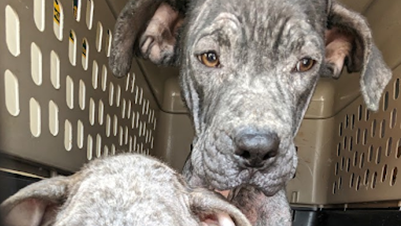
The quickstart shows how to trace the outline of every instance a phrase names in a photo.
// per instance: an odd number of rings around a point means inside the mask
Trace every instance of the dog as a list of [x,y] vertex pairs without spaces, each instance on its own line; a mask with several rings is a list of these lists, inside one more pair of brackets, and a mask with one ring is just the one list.
[[291,225],[291,217],[284,190],[287,183],[294,175],[297,164],[294,140],[320,76],[339,77],[344,68],[350,73],[361,72],[361,92],[368,109],[376,111],[383,91],[392,76],[373,40],[369,26],[362,16],[331,0],[257,0],[251,1],[234,0],[130,0],[117,18],[109,63],[114,75],[122,78],[129,72],[133,56],[141,57],[159,65],[179,66],[180,70],[180,80],[183,98],[191,114],[195,131],[192,153],[184,165],[183,174],[191,186],[203,187],[219,190],[232,190],[231,201],[246,214],[253,225]]
[[221,195],[202,188],[192,189],[188,186],[181,175],[156,159],[138,154],[121,154],[116,156],[91,161],[78,172],[71,176],[59,176],[34,183],[22,189],[1,204],[0,209],[6,226],[76,226],[80,225],[118,226],[128,225],[149,226],[161,225],[172,226],[188,226],[192,225],[209,226],[251,226],[246,217],[235,207],[226,201]]

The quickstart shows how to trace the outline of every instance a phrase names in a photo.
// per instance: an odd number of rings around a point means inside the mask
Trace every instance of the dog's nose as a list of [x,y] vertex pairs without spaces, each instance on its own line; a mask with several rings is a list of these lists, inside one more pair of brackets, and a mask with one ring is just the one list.
[[248,167],[258,168],[263,167],[265,162],[269,159],[275,157],[277,154],[280,141],[278,135],[272,132],[255,132],[252,130],[244,130],[238,134],[235,138],[235,142],[237,147],[235,154],[241,157],[241,163]]

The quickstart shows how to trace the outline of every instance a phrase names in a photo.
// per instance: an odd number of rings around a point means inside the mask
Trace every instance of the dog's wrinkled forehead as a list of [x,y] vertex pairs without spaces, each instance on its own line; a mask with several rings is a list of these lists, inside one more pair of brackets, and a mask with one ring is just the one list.
[[[244,0],[224,1],[218,1],[209,0],[205,1],[198,1],[194,7],[194,13],[190,15],[188,31],[191,35],[187,35],[187,42],[194,43],[204,36],[210,35],[223,36],[219,33],[223,26],[234,28],[232,29],[238,37],[239,44],[253,51],[262,49],[267,50],[271,50],[266,54],[271,58],[285,53],[279,48],[286,48],[289,50],[300,48],[306,40],[300,38],[310,34],[311,38],[315,35],[322,39],[326,23],[325,18],[326,1],[310,0],[311,4],[306,4],[305,1],[282,1],[279,5],[277,1],[267,0],[243,1]],[[223,37],[221,39],[215,40],[221,45],[225,45],[229,43]]]

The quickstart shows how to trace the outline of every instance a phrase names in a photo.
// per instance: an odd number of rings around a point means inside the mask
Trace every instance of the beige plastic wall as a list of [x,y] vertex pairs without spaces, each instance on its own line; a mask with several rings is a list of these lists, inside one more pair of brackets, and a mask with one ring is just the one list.
[[116,79],[108,69],[108,58],[115,18],[106,0],[78,0],[75,8],[72,0],[27,0],[23,1],[3,0],[0,3],[0,115],[0,151],[9,156],[60,170],[72,172],[77,170],[86,162],[92,159],[121,152],[138,152],[148,154],[153,151],[159,113],[159,109],[155,99],[138,64],[134,61],[133,68],[126,79]]

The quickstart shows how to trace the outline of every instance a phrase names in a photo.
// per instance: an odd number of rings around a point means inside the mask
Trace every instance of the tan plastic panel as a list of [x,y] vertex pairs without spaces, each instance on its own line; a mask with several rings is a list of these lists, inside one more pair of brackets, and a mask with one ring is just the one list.
[[120,12],[128,1],[129,0],[106,0],[107,4],[116,19]]
[[182,114],[183,113],[189,113],[183,102],[181,96],[181,89],[179,83],[179,69],[171,67],[164,67],[160,66],[158,67],[147,61],[141,60],[137,60],[140,66],[146,76],[147,80],[151,86],[153,92],[162,110],[166,112]]
[[357,12],[364,13],[365,11],[370,5],[374,0],[338,0],[338,1],[346,6],[351,9]]
[[304,119],[323,119],[328,118],[333,116],[342,109],[349,104],[354,100],[360,95],[360,90],[355,88],[359,86],[359,74],[357,73],[349,74],[344,72],[339,79],[327,78],[320,78],[315,91],[312,98],[308,109],[305,115]]
[[157,156],[161,159],[169,163],[170,167],[171,166],[180,172],[181,171],[185,161],[189,154],[191,149],[191,144],[194,137],[194,132],[192,124],[191,119],[188,114],[171,114],[163,112],[160,112],[158,124],[158,132],[156,136],[155,148],[153,154]]
[[380,109],[376,114],[365,109],[361,97],[335,117],[335,131],[333,139],[336,143],[336,150],[333,145],[330,159],[332,160],[330,165],[329,184],[333,186],[327,186],[327,197],[329,203],[346,203],[376,201],[400,200],[401,196],[401,129],[400,114],[401,102],[400,93],[401,67],[399,66],[394,71],[394,77],[387,88],[380,104]]
[[287,195],[291,203],[296,204],[326,204],[326,188],[328,185],[328,177],[331,161],[331,150],[334,145],[333,136],[334,130],[332,129],[334,124],[334,118],[330,118],[328,119],[305,119],[302,124],[298,134],[295,140],[299,161],[295,177],[290,181],[287,187]]
[[62,0],[52,1],[44,0],[26,1],[2,0],[0,4],[0,35],[0,75],[0,150],[13,156],[68,171],[77,171],[84,162],[94,158],[123,151],[136,151],[146,153],[152,152],[155,132],[159,111],[155,100],[136,62],[127,79],[116,79],[107,67],[110,44],[115,19],[105,0]]
[[384,57],[385,62],[392,68],[397,67],[401,62],[401,21],[401,0],[390,0],[386,1],[376,0],[371,5],[367,11],[365,15],[373,31],[373,37],[377,46],[381,51]]

